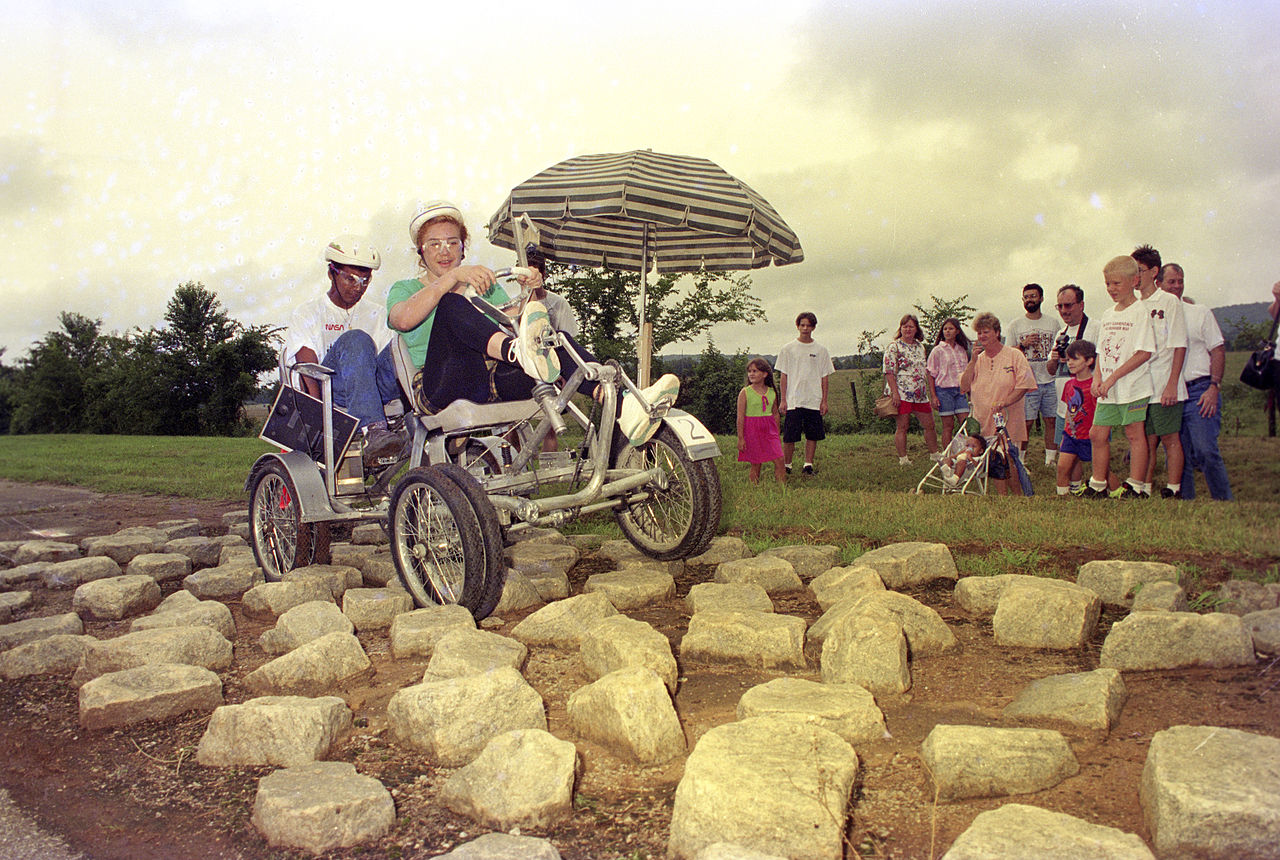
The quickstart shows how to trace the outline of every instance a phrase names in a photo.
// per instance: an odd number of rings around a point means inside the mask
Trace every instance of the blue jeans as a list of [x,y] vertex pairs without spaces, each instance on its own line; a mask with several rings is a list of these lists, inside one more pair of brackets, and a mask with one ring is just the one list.
[[1181,481],[1181,494],[1184,499],[1193,499],[1195,495],[1194,469],[1199,469],[1203,471],[1211,497],[1216,500],[1233,501],[1233,497],[1224,462],[1217,446],[1221,425],[1221,396],[1218,394],[1218,407],[1213,417],[1207,419],[1201,415],[1199,409],[1199,397],[1210,387],[1209,376],[1204,376],[1188,382],[1188,398],[1184,403],[1180,438],[1185,458],[1183,473]]
[[389,346],[378,352],[372,338],[367,332],[356,329],[344,333],[333,344],[320,362],[335,371],[332,381],[333,402],[359,419],[359,426],[363,428],[374,423],[386,421],[383,405],[398,398],[400,394]]
[[1022,461],[1020,450],[1014,445],[1010,443],[1009,448],[1010,457],[1017,472],[1018,478],[1022,491],[1025,496],[1033,496],[1034,492],[1029,475]]

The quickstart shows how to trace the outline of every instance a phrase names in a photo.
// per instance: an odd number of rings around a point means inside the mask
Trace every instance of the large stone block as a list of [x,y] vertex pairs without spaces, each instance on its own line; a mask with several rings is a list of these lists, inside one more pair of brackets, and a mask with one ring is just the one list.
[[718,536],[713,538],[709,547],[703,554],[685,560],[688,564],[699,565],[716,565],[728,561],[749,557],[754,554],[741,538],[730,536]]
[[50,564],[40,573],[45,588],[56,589],[75,588],[84,583],[119,576],[122,572],[119,564],[104,555],[91,558],[75,558]]
[[1268,655],[1275,655],[1280,653],[1280,609],[1273,609],[1253,612],[1243,616],[1241,621],[1252,636],[1254,648],[1257,652]]
[[76,613],[65,613],[60,615],[35,617],[16,622],[0,625],[0,650],[10,649],[27,643],[57,635],[78,635],[83,633],[83,622]]
[[355,629],[350,619],[333,603],[326,599],[307,603],[294,607],[280,616],[274,629],[265,631],[259,638],[259,645],[267,654],[274,655],[286,654],[304,644],[334,632],[351,634]]
[[548,729],[542,698],[515,669],[501,668],[487,674],[423,683],[401,689],[393,695],[387,707],[387,721],[393,738],[402,745],[425,752],[440,764],[449,767],[463,766],[474,759],[494,737],[516,729]]
[[232,644],[213,629],[202,627],[171,628],[136,631],[111,639],[88,643],[82,662],[72,679],[74,685],[79,686],[103,674],[141,666],[162,663],[192,665],[215,671],[230,667],[233,656]]
[[942,860],[992,860],[996,858],[1090,858],[1094,860],[1155,860],[1155,856],[1138,836],[1114,828],[1088,822],[1070,815],[1021,804],[1009,803],[996,809],[979,813],[967,830],[954,841]]
[[1169,669],[1193,666],[1220,667],[1251,665],[1256,661],[1252,637],[1239,616],[1221,613],[1202,614],[1174,612],[1141,612],[1130,615],[1113,625],[1103,644],[1100,657],[1100,666],[1122,670]]
[[244,593],[241,604],[245,614],[254,618],[276,618],[294,607],[313,601],[332,601],[331,591],[327,584],[317,579],[310,579],[305,581],[285,582],[267,582],[256,585]]
[[85,683],[79,690],[79,720],[84,728],[95,729],[130,725],[149,720],[161,720],[193,710],[208,711],[222,704],[222,684],[216,673],[198,666],[177,664],[154,663],[101,675]]
[[1280,839],[1280,739],[1227,728],[1208,726],[1175,726],[1153,735],[1143,771],[1140,798],[1157,856],[1200,858],[1204,860],[1259,860],[1276,857]]
[[1079,765],[1066,739],[1058,731],[1029,728],[1001,728],[955,725],[936,725],[921,745],[923,760],[934,781],[939,799],[950,800],[979,797],[994,797],[1034,792],[1049,788],[1079,772]]
[[660,764],[685,753],[685,737],[669,693],[661,678],[650,669],[640,666],[631,666],[611,673],[571,694],[566,705],[570,724],[579,735],[600,744],[616,757],[649,765]]
[[802,618],[774,613],[726,610],[708,610],[692,616],[680,645],[681,658],[687,660],[728,661],[766,668],[788,667],[803,668],[806,664],[804,656],[805,623]]
[[392,654],[395,659],[430,657],[436,643],[447,633],[459,628],[472,630],[476,628],[474,616],[464,607],[456,605],[444,605],[424,608],[398,615],[393,620],[390,630],[390,641]]
[[33,540],[24,542],[13,552],[12,561],[14,567],[37,562],[62,562],[68,560],[80,558],[82,554],[80,548],[75,544],[49,540]]
[[282,575],[281,581],[289,582],[313,580],[323,582],[329,588],[331,597],[337,603],[348,588],[357,588],[363,586],[363,575],[357,568],[331,564],[315,564],[288,571]]
[[255,798],[251,823],[272,847],[298,848],[318,854],[338,848],[347,848],[378,839],[389,833],[395,822],[395,806],[391,795],[377,779],[357,774],[355,766],[344,762],[314,762],[276,771],[261,779]]
[[1026,722],[1040,722],[1065,725],[1077,730],[1107,732],[1118,718],[1127,698],[1127,691],[1119,671],[1108,668],[1101,668],[1094,671],[1051,676],[1031,681],[1002,712],[1006,718]]
[[625,667],[642,666],[655,672],[663,681],[669,691],[674,693],[678,676],[677,664],[671,650],[670,640],[647,623],[620,614],[602,620],[588,631],[582,642],[580,653],[581,659],[592,677],[598,678]]
[[635,609],[660,601],[673,598],[675,594],[675,580],[667,571],[637,565],[615,571],[592,575],[587,580],[583,588],[584,593],[601,592],[620,611]]
[[158,552],[140,554],[130,561],[125,571],[129,575],[145,575],[158,582],[163,582],[183,579],[192,572],[192,561],[187,555],[180,553]]
[[1101,611],[1101,600],[1093,591],[1071,583],[1043,579],[1035,582],[1021,581],[1010,584],[1003,592],[992,621],[993,631],[997,645],[1064,650],[1082,648],[1095,631]]
[[796,574],[803,580],[807,581],[840,564],[841,549],[833,545],[805,545],[801,544],[767,548],[759,553],[758,557],[770,557],[784,559],[791,564]]
[[414,609],[413,599],[407,592],[390,590],[383,588],[353,588],[346,591],[343,596],[342,611],[352,623],[357,631],[389,629],[397,616],[410,612]]
[[124,575],[85,583],[79,586],[74,593],[72,606],[74,611],[82,616],[100,620],[118,620],[150,611],[160,604],[162,596],[158,583],[148,575]]
[[241,704],[223,705],[214,711],[197,749],[196,759],[201,765],[226,767],[249,766],[289,767],[325,758],[333,747],[352,728],[352,714],[343,699],[333,696],[314,698],[292,696],[268,696],[252,699]]
[[761,716],[715,727],[702,736],[689,756],[675,794],[667,855],[675,860],[693,860],[703,848],[718,842],[734,843],[746,849],[810,860],[840,860],[844,855],[844,834],[851,788],[857,773],[857,755],[847,742],[824,729],[784,718]]
[[526,646],[514,639],[491,632],[462,626],[458,626],[447,630],[435,643],[429,664],[422,680],[428,681],[482,674],[506,667],[521,671],[527,659],[528,651]]
[[200,599],[226,600],[239,598],[256,585],[263,584],[264,578],[261,569],[250,564],[240,564],[232,563],[204,569],[183,578],[183,587]]
[[69,674],[75,671],[82,661],[84,652],[90,641],[96,641],[92,636],[65,634],[58,634],[22,644],[0,654],[0,677],[10,680],[37,675]]
[[511,731],[493,738],[473,761],[450,775],[440,793],[440,802],[456,813],[467,816],[486,826],[506,830],[529,827],[544,828],[572,814],[572,791],[576,772],[577,754],[573,744],[559,739],[541,729]]
[[328,693],[338,686],[371,670],[371,664],[361,645],[353,634],[333,631],[303,644],[288,653],[265,664],[244,677],[243,682],[248,689],[260,695],[279,695],[320,696]]
[[803,583],[790,562],[782,558],[759,555],[754,557],[725,562],[717,566],[714,576],[714,582],[721,583],[753,584],[764,588],[769,595],[803,590]]
[[910,689],[911,681],[908,658],[907,641],[902,628],[895,620],[871,615],[850,614],[843,617],[823,641],[821,659],[822,680],[829,684],[849,684],[863,687],[876,696],[895,696]]
[[856,748],[859,744],[883,740],[886,734],[884,718],[871,693],[861,686],[849,684],[825,684],[798,678],[778,678],[747,690],[739,701],[736,714],[739,720],[757,716],[772,715],[795,719],[831,731]]
[[132,561],[135,557],[143,554],[156,552],[168,539],[167,535],[154,530],[142,533],[125,531],[112,535],[87,538],[83,541],[81,547],[85,556],[107,556],[123,567]]
[[945,544],[922,542],[903,542],[887,545],[864,553],[854,561],[853,565],[868,566],[876,570],[887,589],[898,589],[927,584],[938,579],[958,580],[958,571],[949,548]]
[[686,596],[685,603],[691,614],[709,610],[742,610],[766,612],[774,612],[774,607],[768,594],[760,585],[750,584],[705,582],[693,585]]
[[187,595],[195,604],[190,606],[176,606],[166,610],[163,605],[152,614],[135,619],[130,626],[131,631],[200,626],[207,627],[216,631],[229,640],[234,640],[236,630],[232,613],[226,605],[217,601],[200,601],[184,590],[173,595]]
[[528,645],[540,644],[576,648],[580,647],[583,638],[594,625],[605,618],[619,614],[606,596],[600,593],[578,595],[552,603],[536,611],[517,624],[511,632],[512,636]]
[[168,554],[180,554],[185,556],[190,560],[191,570],[195,570],[218,565],[220,559],[221,547],[214,539],[207,537],[196,536],[175,538],[169,541],[161,547],[162,552]]
[[1164,563],[1118,560],[1096,560],[1085,563],[1078,569],[1076,581],[1078,585],[1091,589],[1099,595],[1105,605],[1130,607],[1133,602],[1135,589],[1147,583],[1164,581],[1178,583],[1179,577],[1176,566]]
[[810,588],[824,613],[836,603],[848,599],[857,598],[874,591],[884,591],[885,587],[877,572],[871,567],[854,565],[850,567],[833,567],[810,581]]
[[808,634],[814,641],[825,641],[829,631],[849,615],[871,615],[893,621],[901,626],[906,637],[913,659],[948,652],[958,647],[958,641],[936,610],[900,592],[872,590],[861,597],[841,601],[835,604],[813,625]]

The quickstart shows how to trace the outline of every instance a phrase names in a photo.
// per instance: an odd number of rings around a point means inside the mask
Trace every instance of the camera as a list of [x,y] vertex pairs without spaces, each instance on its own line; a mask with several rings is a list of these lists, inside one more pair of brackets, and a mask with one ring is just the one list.
[[1066,350],[1070,343],[1071,339],[1068,333],[1065,331],[1058,335],[1055,344],[1054,349],[1058,357],[1059,361],[1066,361]]

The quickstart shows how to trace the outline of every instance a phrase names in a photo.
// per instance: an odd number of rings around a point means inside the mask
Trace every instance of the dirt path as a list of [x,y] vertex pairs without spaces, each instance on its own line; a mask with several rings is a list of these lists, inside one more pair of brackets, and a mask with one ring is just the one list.
[[[111,731],[80,730],[76,692],[62,679],[0,683],[0,781],[22,810],[91,858],[246,858],[303,856],[269,849],[248,822],[257,781],[270,769],[207,769],[191,759],[208,719],[205,714]],[[948,583],[911,593],[940,612],[962,643],[957,653],[915,661],[910,695],[881,704],[892,737],[859,749],[861,772],[855,785],[847,857],[939,857],[979,812],[999,806],[1008,798],[934,804],[930,783],[919,758],[919,743],[939,723],[1001,725],[1000,711],[1031,679],[1096,668],[1102,640],[1121,612],[1107,612],[1086,648],[1069,652],[1026,651],[995,646],[989,620],[971,618],[955,605]],[[1128,830],[1150,841],[1137,797],[1141,770],[1152,734],[1175,724],[1212,724],[1280,736],[1280,667],[1264,663],[1241,669],[1126,673],[1130,696],[1119,723],[1107,737],[1070,737],[1082,772],[1053,789],[1012,799]],[[567,696],[590,680],[575,654],[534,648],[523,674],[546,700],[551,732],[576,743],[583,763],[572,816],[544,833],[568,860],[664,857],[673,797],[684,759],[651,769],[634,766],[575,736],[567,721]],[[393,692],[420,679],[426,661],[391,660],[385,632],[359,635],[375,667],[374,676],[339,691],[355,712],[356,730],[332,755],[385,783],[397,802],[397,825],[388,838],[364,848],[324,855],[335,858],[430,857],[486,832],[474,822],[446,811],[435,800],[448,771],[389,742],[384,709]],[[31,528],[71,531],[78,537],[185,516],[198,516],[207,527],[218,527],[229,504],[46,488],[6,497],[6,482],[0,482],[0,540],[27,536]],[[728,665],[683,665],[676,703],[691,748],[708,729],[732,720],[742,692],[778,674]],[[240,679],[268,659],[255,642],[266,626],[243,616],[237,603],[231,605],[237,628],[234,668],[222,675],[228,703],[250,698]],[[690,618],[682,600],[692,585],[710,577],[711,569],[691,567],[677,581],[677,598],[630,613],[669,636],[675,653]],[[807,592],[774,599],[777,611],[816,620],[820,609]],[[70,611],[70,592],[37,592],[34,614]],[[590,574],[610,568],[609,561],[588,556],[570,574],[576,592]],[[86,631],[104,638],[127,632],[128,623],[92,623]],[[810,649],[810,669],[793,675],[818,680],[818,654]],[[512,613],[497,632],[506,633],[524,616]]]

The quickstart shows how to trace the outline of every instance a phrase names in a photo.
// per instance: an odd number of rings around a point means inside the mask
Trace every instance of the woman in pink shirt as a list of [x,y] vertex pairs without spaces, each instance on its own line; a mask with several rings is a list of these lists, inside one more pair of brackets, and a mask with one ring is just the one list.
[[955,426],[962,425],[969,413],[968,401],[960,389],[960,378],[969,360],[969,342],[962,330],[958,319],[951,317],[942,323],[927,361],[927,371],[934,381],[934,388],[938,404],[938,412],[942,419],[943,433],[942,447],[946,447],[952,439]]

